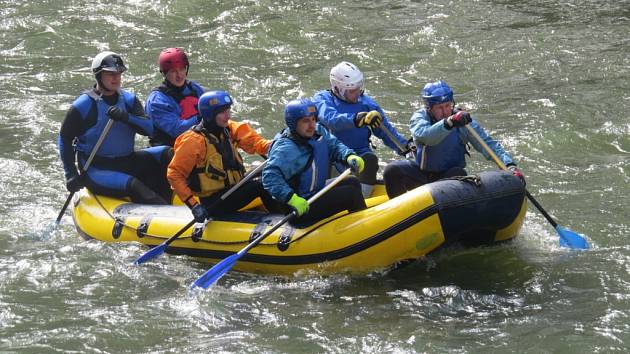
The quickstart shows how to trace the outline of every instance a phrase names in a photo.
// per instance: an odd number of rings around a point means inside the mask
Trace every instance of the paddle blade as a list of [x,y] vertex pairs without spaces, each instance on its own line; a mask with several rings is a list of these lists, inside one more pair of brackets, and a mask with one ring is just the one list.
[[137,259],[135,260],[133,264],[135,265],[139,265],[159,256],[164,253],[166,248],[169,245],[165,242],[153,248],[146,252]]
[[560,237],[560,246],[575,249],[589,249],[590,247],[586,239],[577,233],[565,228],[561,227],[560,225],[556,225],[555,229],[558,233]]
[[191,286],[191,288],[201,288],[206,289],[220,279],[223,275],[229,271],[238,260],[241,256],[239,252],[224,259],[215,265],[207,271],[194,282]]

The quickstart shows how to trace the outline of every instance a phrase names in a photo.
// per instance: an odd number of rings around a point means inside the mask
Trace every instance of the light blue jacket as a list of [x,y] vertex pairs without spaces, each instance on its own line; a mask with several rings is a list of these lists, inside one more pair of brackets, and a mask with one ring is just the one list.
[[[421,170],[432,172],[444,172],[453,167],[459,167],[464,168],[466,165],[465,157],[466,151],[465,143],[471,143],[473,147],[484,155],[486,159],[491,160],[491,158],[483,148],[474,138],[470,137],[466,128],[461,128],[455,127],[450,130],[446,129],[443,120],[432,123],[427,111],[424,108],[415,112],[410,119],[410,128],[413,138],[418,150],[416,158]],[[474,118],[469,124],[503,162],[505,165],[514,164],[512,158],[507,152],[503,150],[502,146],[488,135]]]
[[[312,154],[313,149],[306,140],[302,143],[299,143],[290,138],[286,132],[281,136],[275,140],[269,152],[267,163],[262,173],[262,180],[263,186],[272,197],[278,201],[286,203],[290,199],[293,194],[299,192],[293,188],[298,188],[295,182],[296,178],[300,178],[302,173],[307,170],[312,171],[314,176],[321,176],[316,170],[325,168],[327,172],[330,167],[330,163],[337,162],[346,163],[347,156],[356,153],[347,147],[338,140],[323,127],[318,124],[316,130],[316,134],[312,139],[323,139],[326,143],[329,162],[324,166],[320,158],[320,165],[316,166],[307,166],[311,161]],[[299,195],[304,198],[308,198],[319,190],[314,190],[305,195]]]

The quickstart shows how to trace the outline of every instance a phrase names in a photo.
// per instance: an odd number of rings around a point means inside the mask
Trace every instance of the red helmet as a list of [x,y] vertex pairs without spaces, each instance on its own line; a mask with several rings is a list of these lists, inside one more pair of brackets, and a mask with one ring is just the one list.
[[188,73],[189,63],[188,58],[186,54],[182,49],[178,48],[167,48],[162,51],[159,56],[158,61],[159,68],[161,73],[164,74],[168,73],[168,71],[174,68],[178,68],[185,67]]

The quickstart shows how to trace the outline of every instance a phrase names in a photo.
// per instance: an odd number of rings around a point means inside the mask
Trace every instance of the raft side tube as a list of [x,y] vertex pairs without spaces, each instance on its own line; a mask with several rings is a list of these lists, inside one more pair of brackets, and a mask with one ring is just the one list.
[[463,179],[464,183],[457,179],[441,180],[430,185],[431,192],[438,208],[442,227],[447,243],[459,242],[467,246],[485,245],[494,243],[498,240],[509,238],[504,233],[498,234],[507,228],[518,230],[519,227],[514,228],[512,224],[517,220],[521,220],[518,216],[525,211],[527,205],[525,201],[525,187],[519,178],[505,171],[492,171],[481,173],[475,176],[468,176]]

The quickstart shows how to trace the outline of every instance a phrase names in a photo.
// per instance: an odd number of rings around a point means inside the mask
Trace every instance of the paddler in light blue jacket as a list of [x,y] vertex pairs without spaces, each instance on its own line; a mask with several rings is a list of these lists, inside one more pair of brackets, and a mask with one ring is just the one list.
[[310,224],[344,210],[352,212],[366,208],[359,181],[356,177],[351,176],[343,180],[330,191],[322,196],[309,206],[306,200],[324,187],[333,161],[350,166],[358,172],[363,170],[364,162],[354,151],[340,142],[322,126],[317,124],[317,109],[314,103],[307,99],[292,100],[286,106],[284,116],[287,127],[274,142],[269,152],[269,158],[262,174],[263,187],[269,192],[276,201],[285,206],[283,212],[287,213],[292,209],[298,213],[297,223]]
[[489,160],[490,157],[475,139],[471,139],[464,126],[469,124],[512,172],[524,181],[524,177],[509,154],[502,147],[499,143],[492,139],[470,114],[463,110],[455,110],[453,95],[453,91],[443,80],[427,83],[422,90],[422,97],[425,103],[424,107],[413,114],[410,120],[410,129],[417,148],[417,155],[415,161],[404,160],[391,162],[385,169],[384,176],[388,196],[392,198],[426,183],[430,183],[444,178],[467,175],[465,169],[466,163],[465,156],[468,152],[465,144],[469,143]]

